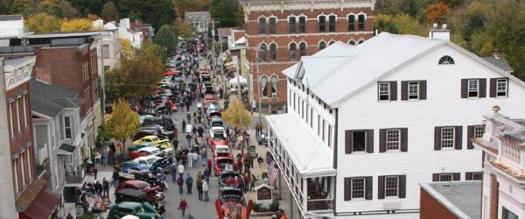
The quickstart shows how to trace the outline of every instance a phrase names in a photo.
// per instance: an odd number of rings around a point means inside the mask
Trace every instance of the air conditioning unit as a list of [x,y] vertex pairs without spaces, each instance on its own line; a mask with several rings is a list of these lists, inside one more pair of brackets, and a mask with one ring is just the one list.
[[277,93],[272,93],[272,97],[271,95],[272,98],[277,98]]

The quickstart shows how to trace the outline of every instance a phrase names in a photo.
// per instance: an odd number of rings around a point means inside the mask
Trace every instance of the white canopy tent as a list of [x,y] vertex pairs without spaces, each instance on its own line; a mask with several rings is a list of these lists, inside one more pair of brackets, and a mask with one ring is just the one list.
[[240,75],[236,75],[236,76],[229,80],[229,84],[232,85],[243,84],[247,84],[247,79]]

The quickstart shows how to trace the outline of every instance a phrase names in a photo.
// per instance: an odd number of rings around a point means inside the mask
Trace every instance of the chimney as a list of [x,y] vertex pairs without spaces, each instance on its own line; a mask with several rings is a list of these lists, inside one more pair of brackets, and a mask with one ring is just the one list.
[[443,40],[450,41],[450,31],[447,24],[442,24],[440,28],[437,23],[434,23],[432,28],[429,33],[429,38],[432,39],[439,39]]

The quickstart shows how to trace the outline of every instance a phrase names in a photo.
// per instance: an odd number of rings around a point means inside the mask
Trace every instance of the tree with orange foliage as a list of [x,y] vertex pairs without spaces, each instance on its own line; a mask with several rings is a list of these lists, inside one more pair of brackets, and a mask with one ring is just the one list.
[[428,5],[426,8],[426,16],[427,22],[432,23],[441,23],[444,21],[451,11],[451,10],[450,6],[446,3],[440,2],[437,3]]
[[84,18],[79,18],[77,19],[65,19],[60,26],[60,31],[63,32],[75,32],[88,31],[92,30],[92,21],[88,19]]

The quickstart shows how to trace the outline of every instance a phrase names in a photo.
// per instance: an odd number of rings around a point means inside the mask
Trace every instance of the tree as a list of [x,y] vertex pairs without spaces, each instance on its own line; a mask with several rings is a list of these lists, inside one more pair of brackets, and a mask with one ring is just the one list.
[[119,39],[120,49],[121,47],[121,53],[122,59],[127,60],[125,59],[130,59],[134,56],[135,50],[131,43],[128,39]]
[[445,3],[441,2],[440,2],[426,6],[426,18],[428,23],[443,23],[443,22],[449,14],[451,10],[449,5]]
[[31,31],[37,33],[53,32],[58,30],[60,25],[60,20],[56,17],[52,15],[50,15],[44,12],[30,16],[27,20],[26,18],[25,24],[28,28]]
[[71,19],[77,17],[79,14],[78,10],[74,7],[72,6],[70,2],[66,1],[62,1],[60,5],[62,13],[62,17],[69,19]]
[[171,24],[175,21],[176,15],[173,5],[171,0],[139,0],[141,1],[133,0],[119,0],[117,3],[117,7],[121,16],[124,17],[129,17],[133,20],[140,20],[147,23],[152,24],[155,29],[159,30],[162,25],[167,24]]
[[25,16],[29,16],[43,11],[41,4],[38,3],[34,0],[13,0],[10,5],[9,13],[12,14],[22,14]]
[[87,31],[92,30],[92,21],[88,19],[84,18],[80,18],[76,19],[69,19],[71,20],[65,19],[60,26],[60,31],[63,32],[74,32]]
[[251,122],[251,116],[249,112],[247,111],[242,103],[237,97],[233,97],[232,101],[229,106],[225,111],[221,113],[221,116],[225,122],[229,124],[233,127],[237,129],[246,129],[250,126]]
[[112,1],[109,1],[104,4],[101,14],[102,19],[103,17],[104,22],[113,21],[118,21],[119,19],[119,14],[118,10],[115,5]]
[[394,33],[405,34],[409,34],[423,36],[427,34],[428,29],[425,25],[421,24],[418,20],[411,16],[406,14],[395,15],[391,15],[377,14],[375,17],[375,26],[381,31],[385,31]]
[[179,16],[184,16],[185,11],[208,11],[212,4],[213,0],[172,0],[174,7],[174,9]]
[[244,15],[242,7],[238,0],[214,0],[210,9],[210,12],[214,20],[218,22],[217,27],[238,27],[242,25],[244,20]]
[[155,37],[154,42],[162,47],[167,49],[168,52],[172,52],[176,47],[178,38],[176,33],[174,29],[171,25],[165,24],[160,29],[157,33]]
[[112,112],[106,122],[106,129],[109,130],[109,135],[114,138],[120,141],[125,145],[126,139],[138,131],[140,124],[139,117],[137,113],[133,111],[128,102],[124,100],[120,99],[113,103],[113,108]]
[[179,18],[177,18],[174,25],[176,30],[176,33],[184,38],[192,37],[191,36],[193,32],[192,27],[190,24],[189,24],[183,21],[183,19]]

